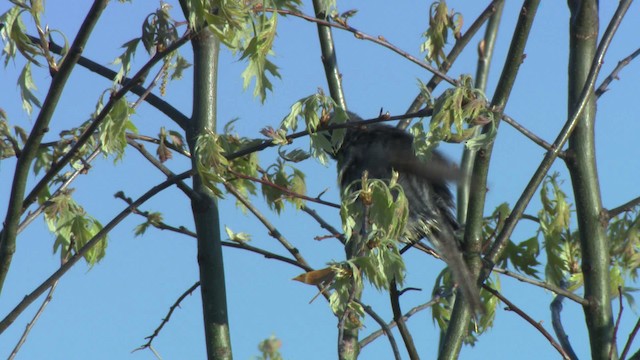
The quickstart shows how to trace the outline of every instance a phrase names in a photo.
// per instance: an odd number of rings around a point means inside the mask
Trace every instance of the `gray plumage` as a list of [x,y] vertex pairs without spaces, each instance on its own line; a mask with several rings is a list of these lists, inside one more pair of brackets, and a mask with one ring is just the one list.
[[[427,238],[434,246],[449,266],[464,296],[471,304],[474,311],[481,311],[481,304],[475,280],[471,275],[463,259],[459,243],[455,237],[460,227],[454,215],[454,201],[447,182],[458,178],[458,168],[437,151],[433,151],[428,162],[424,162],[417,158],[413,150],[413,137],[405,131],[387,125],[373,124],[366,126],[348,128],[342,146],[333,154],[337,161],[339,184],[342,190],[351,184],[361,179],[364,171],[368,171],[368,177],[389,180],[394,169],[399,173],[398,183],[402,186],[409,205],[409,217],[406,229],[406,242],[414,243],[423,238]],[[351,121],[361,120],[356,114],[348,113]]]

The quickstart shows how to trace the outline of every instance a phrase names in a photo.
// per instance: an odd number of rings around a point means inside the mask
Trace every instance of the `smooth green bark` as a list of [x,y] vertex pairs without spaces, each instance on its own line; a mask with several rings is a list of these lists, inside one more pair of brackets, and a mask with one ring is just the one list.
[[[198,174],[193,177],[193,189],[198,194],[197,198],[192,199],[192,208],[197,236],[198,260],[199,267],[205,336],[208,359],[232,359],[227,308],[225,280],[218,208],[215,198],[202,182]],[[198,136],[206,131],[215,131],[216,127],[217,73],[218,70],[219,41],[211,31],[205,28],[200,30],[192,41],[194,53],[194,79],[193,110],[191,125],[188,129],[188,139],[191,153],[195,154],[195,143]],[[196,157],[192,157],[192,167],[196,168]]]
[[[589,302],[584,308],[585,317],[589,334],[592,359],[617,359],[616,351],[610,351],[613,341],[613,323],[610,293],[609,264],[609,249],[606,233],[606,221],[603,221],[603,213],[596,161],[594,134],[594,129],[596,114],[596,98],[594,94],[590,94],[575,130],[569,140],[568,156],[566,161],[572,181],[582,254],[582,270],[584,275],[585,297]],[[568,1],[571,12],[570,29],[569,80],[568,113],[572,114],[586,82],[596,52],[599,29],[598,0]]]

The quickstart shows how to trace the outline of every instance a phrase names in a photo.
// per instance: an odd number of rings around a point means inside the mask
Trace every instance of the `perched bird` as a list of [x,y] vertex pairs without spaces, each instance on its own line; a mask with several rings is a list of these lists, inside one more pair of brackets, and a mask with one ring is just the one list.
[[[337,160],[338,180],[342,192],[351,184],[361,179],[364,172],[368,171],[368,177],[389,180],[394,170],[399,173],[398,182],[402,187],[408,202],[409,216],[405,232],[405,242],[414,243],[426,237],[434,246],[449,266],[463,295],[470,303],[474,311],[482,311],[478,288],[464,261],[456,233],[460,228],[453,212],[454,200],[447,183],[458,178],[458,168],[437,151],[433,151],[428,162],[421,161],[415,154],[413,148],[413,136],[398,128],[380,124],[369,125],[348,128],[343,142],[332,156]],[[354,113],[347,112],[351,122],[363,120]]]

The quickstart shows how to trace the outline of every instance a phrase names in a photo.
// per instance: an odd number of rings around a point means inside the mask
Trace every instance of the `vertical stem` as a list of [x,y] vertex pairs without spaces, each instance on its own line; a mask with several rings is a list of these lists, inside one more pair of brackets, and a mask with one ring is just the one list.
[[[486,148],[478,150],[474,163],[470,187],[467,220],[465,226],[464,242],[469,268],[474,274],[478,274],[483,265],[479,256],[482,243],[482,229],[489,165],[493,147],[490,143]],[[522,61],[524,51],[540,0],[525,0],[522,6],[507,57],[491,105],[500,112],[506,105]],[[442,342],[444,346],[440,350],[439,359],[456,359],[459,354],[462,342],[468,331],[470,318],[472,314],[464,297],[457,297],[446,334]],[[483,131],[488,131],[488,125]],[[498,124],[498,119],[496,119],[496,127]]]
[[[488,22],[483,41],[478,45],[478,61],[475,82],[476,88],[485,92],[492,57],[495,43],[501,18],[504,2],[498,2],[495,11]],[[462,175],[457,187],[457,218],[459,223],[463,224],[466,222],[467,210],[471,177],[475,155],[475,151],[465,148],[463,152],[460,168]]]
[[[319,24],[317,25],[323,63],[331,97],[336,102],[337,106],[345,110],[347,110],[346,102],[341,82],[341,75],[338,67],[335,46],[333,40],[331,27]],[[322,10],[322,0],[313,0],[313,4],[316,17],[324,20],[328,20],[327,15]]]
[[[566,162],[571,177],[575,200],[582,255],[582,270],[584,275],[585,297],[589,302],[584,308],[593,359],[608,359],[613,344],[613,323],[609,282],[609,249],[606,233],[606,223],[602,217],[603,213],[597,169],[594,138],[594,129],[596,110],[596,96],[591,92],[573,133],[569,139],[568,155]],[[570,29],[569,80],[568,114],[573,114],[587,79],[596,50],[599,29],[598,0],[568,1],[571,13]],[[614,359],[618,357],[615,349],[611,353]]]
[[[335,101],[336,105],[346,111],[347,107],[341,82],[341,77],[338,66],[335,48],[333,40],[331,28],[328,26],[318,24],[317,26],[324,68],[331,97]],[[338,355],[340,360],[353,359],[357,359],[360,350],[358,340],[359,332],[357,328],[348,328],[346,329],[339,329],[338,344]],[[327,20],[327,15],[322,10],[322,0],[313,0],[314,11],[317,18]],[[346,246],[345,249],[347,258],[349,259],[355,256],[352,246]],[[354,300],[360,300],[362,293],[354,288],[355,293],[353,295]],[[350,239],[350,243],[359,243],[358,239]],[[350,314],[345,314],[341,316],[348,318]]]
[[[208,359],[232,359],[227,310],[225,281],[218,209],[217,203],[215,198],[202,182],[201,178],[196,174],[193,178],[193,187],[198,196],[192,200],[192,208],[197,236],[199,266],[205,335]],[[191,154],[195,153],[195,143],[198,136],[206,131],[216,131],[216,121],[217,76],[219,49],[219,41],[210,29],[202,28],[192,42],[194,54],[194,71],[193,112],[191,125],[188,129],[188,138]],[[192,167],[196,168],[196,157],[192,155]]]

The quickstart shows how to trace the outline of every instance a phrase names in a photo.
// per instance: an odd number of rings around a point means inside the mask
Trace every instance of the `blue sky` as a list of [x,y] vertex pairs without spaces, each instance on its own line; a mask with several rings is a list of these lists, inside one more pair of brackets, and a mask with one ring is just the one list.
[[[130,353],[152,333],[175,300],[198,279],[195,240],[174,234],[151,230],[142,237],[134,237],[133,228],[143,220],[139,217],[129,217],[110,234],[107,257],[91,269],[80,263],[62,279],[52,301],[30,335],[18,359],[154,359],[150,351]],[[275,333],[283,342],[282,353],[286,359],[326,359],[335,358],[336,320],[322,298],[309,304],[317,289],[290,280],[300,273],[297,268],[236,249],[224,249],[233,351],[236,359],[248,359],[257,354],[257,343]],[[245,64],[224,50],[220,60],[218,115],[222,123],[237,117],[236,129],[242,136],[259,137],[259,130],[268,125],[276,127],[295,101],[326,87],[314,24],[290,17],[280,19],[274,60],[282,73],[264,105],[242,90],[241,74]],[[566,119],[568,12],[565,2],[542,1],[526,51],[527,55],[505,112],[551,143]],[[349,109],[366,118],[376,116],[381,109],[397,115],[405,111],[417,93],[417,79],[428,80],[431,74],[380,46],[356,39],[352,34],[334,31],[337,52]],[[633,159],[637,158],[636,136],[640,130],[634,105],[640,68],[637,62],[627,66],[598,103],[597,151],[604,207],[612,208],[638,195],[636,182],[640,172]],[[131,148],[123,161],[114,165],[112,159],[98,158],[89,174],[75,181],[75,198],[88,212],[105,224],[126,205],[112,195],[120,190],[135,198],[165,178]],[[429,9],[422,1],[376,2],[339,1],[339,10],[360,9],[349,24],[371,35],[381,35],[401,48],[417,56]],[[545,152],[508,126],[501,124],[490,169],[486,214],[503,202],[514,204]],[[2,317],[57,268],[60,256],[52,254],[53,238],[42,221],[36,221],[18,238],[17,251],[0,300]],[[462,349],[461,359],[506,358],[534,359],[558,357],[556,352],[538,332],[512,313],[499,307],[494,328],[480,338],[476,346]],[[83,55],[107,66],[121,53],[120,45],[139,35],[141,22],[159,3],[136,1],[131,4],[109,3]],[[199,291],[187,297],[153,345],[164,359],[196,359],[205,357]],[[325,232],[305,214],[290,208],[280,216],[269,212],[259,196],[254,200],[287,239],[295,244],[313,267],[320,268],[330,260],[343,260],[343,250],[336,240],[313,241],[313,237]],[[48,140],[54,140],[60,130],[86,120],[93,110],[98,97],[111,83],[79,67],[73,74],[53,119]],[[549,305],[553,294],[503,277],[503,294],[551,331]],[[429,299],[433,280],[444,264],[410,251],[406,259],[410,270],[407,285],[424,289],[402,296],[404,311]],[[231,198],[220,201],[222,225],[253,234],[252,245],[286,254],[254,218],[237,210]],[[0,72],[0,107],[5,110],[11,123],[28,128],[35,119],[22,112],[15,83],[23,61],[18,61]],[[143,205],[143,210],[162,211],[166,223],[193,228],[189,203],[180,191],[172,188]],[[632,6],[604,62],[602,80],[622,58],[638,48],[638,5]],[[45,21],[72,39],[90,4],[84,1],[70,0],[63,4],[49,1]],[[487,92],[490,98],[496,85],[521,3],[509,0],[505,6]],[[307,174],[308,193],[313,197],[328,188],[325,199],[337,201],[335,168],[310,161],[300,166]],[[564,323],[579,358],[588,357],[589,352],[582,310],[576,304],[566,301],[563,313]],[[421,354],[435,354],[439,334],[427,310],[408,321]],[[161,127],[178,128],[146,103],[132,117],[141,134],[156,135]],[[191,71],[187,71],[183,80],[170,84],[166,99],[188,116],[191,111]],[[0,357],[8,355],[37,307],[32,305],[0,339]],[[466,30],[488,1],[449,1],[449,6],[463,13]],[[477,37],[456,63],[449,74],[475,73]],[[6,204],[15,161],[7,159],[0,164],[0,204]],[[391,319],[387,295],[366,290],[364,300],[386,319]],[[391,357],[388,341],[380,339],[362,350],[361,359],[387,359]],[[619,336],[622,346],[638,315],[626,306]],[[50,79],[47,71],[35,71],[34,78],[43,99]],[[337,211],[310,204],[335,226],[341,224]],[[618,2],[601,1],[602,30]],[[532,228],[523,223],[515,230],[514,241],[532,237]],[[190,164],[177,156],[167,164],[176,172],[184,171]],[[463,147],[448,144],[442,148],[453,159],[459,159]],[[564,165],[558,162],[551,171],[559,171],[566,180],[565,192],[572,194]],[[274,151],[259,154],[263,165],[274,160]],[[378,330],[376,324],[368,320],[362,335]],[[536,197],[526,212],[534,215],[540,207]],[[177,1],[171,1],[175,18],[181,18]],[[307,148],[307,139],[300,139],[293,146]],[[140,64],[146,59],[141,50],[135,60]],[[191,48],[185,45],[181,54],[188,56]],[[0,13],[9,7],[7,1],[0,6]]]

